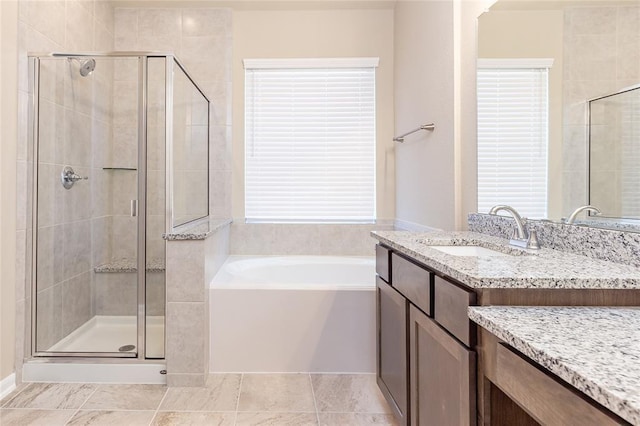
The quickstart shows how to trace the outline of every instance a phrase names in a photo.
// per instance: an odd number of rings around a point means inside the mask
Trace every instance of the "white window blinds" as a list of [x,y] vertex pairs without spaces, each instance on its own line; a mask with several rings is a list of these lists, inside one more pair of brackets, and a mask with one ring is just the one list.
[[548,134],[548,65],[534,68],[530,65],[509,61],[501,66],[495,62],[487,64],[488,68],[484,68],[480,62],[477,76],[478,120],[478,212],[488,212],[495,204],[507,204],[513,206],[524,216],[532,218],[547,218],[547,156]]
[[247,222],[372,222],[375,218],[375,67],[377,59],[362,58],[354,60],[245,60],[245,214]]

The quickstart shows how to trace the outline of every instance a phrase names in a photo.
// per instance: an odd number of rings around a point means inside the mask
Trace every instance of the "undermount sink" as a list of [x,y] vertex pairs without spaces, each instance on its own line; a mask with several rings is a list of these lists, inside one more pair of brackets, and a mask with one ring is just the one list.
[[481,257],[504,256],[511,256],[508,254],[504,253],[483,247],[479,246],[467,245],[443,245],[441,246],[431,245],[430,248],[452,255],[457,256],[470,256]]

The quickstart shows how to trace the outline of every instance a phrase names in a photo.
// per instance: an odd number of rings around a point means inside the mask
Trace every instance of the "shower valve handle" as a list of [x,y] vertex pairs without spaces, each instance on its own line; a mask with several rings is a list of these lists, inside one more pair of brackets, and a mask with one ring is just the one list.
[[82,180],[88,180],[88,177],[83,177],[75,173],[73,169],[69,166],[65,166],[61,174],[61,180],[62,184],[65,189],[69,189],[73,186],[75,182]]

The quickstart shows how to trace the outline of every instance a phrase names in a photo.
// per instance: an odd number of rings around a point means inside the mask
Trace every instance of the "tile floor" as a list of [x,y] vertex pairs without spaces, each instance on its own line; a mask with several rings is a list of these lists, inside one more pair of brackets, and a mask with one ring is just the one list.
[[397,425],[375,382],[375,375],[283,374],[211,374],[204,388],[168,388],[162,385],[117,385],[70,383],[32,383],[21,387],[0,401],[0,425],[43,425],[47,426],[66,425],[122,425],[126,426],[149,425],[214,425],[225,426],[272,425],[283,426],[324,425],[328,426]]

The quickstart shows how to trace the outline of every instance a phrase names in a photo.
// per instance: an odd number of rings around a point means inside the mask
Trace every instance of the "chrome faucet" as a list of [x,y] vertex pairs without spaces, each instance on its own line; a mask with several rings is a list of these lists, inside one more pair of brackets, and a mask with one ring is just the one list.
[[510,240],[510,244],[519,247],[531,249],[540,249],[535,230],[528,233],[524,226],[522,217],[520,215],[514,208],[507,205],[496,205],[489,210],[489,214],[494,215],[503,210],[511,214],[515,221],[516,227],[514,235]]
[[566,219],[565,223],[568,224],[573,224],[577,216],[583,211],[591,211],[598,215],[602,213],[601,212],[597,207],[590,205],[586,205],[578,208]]

